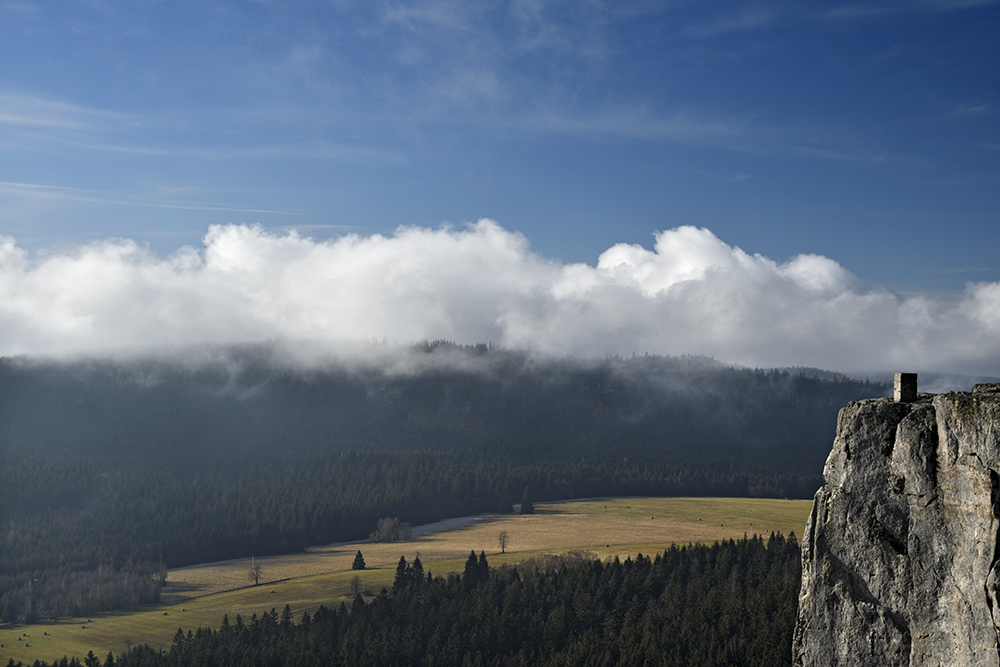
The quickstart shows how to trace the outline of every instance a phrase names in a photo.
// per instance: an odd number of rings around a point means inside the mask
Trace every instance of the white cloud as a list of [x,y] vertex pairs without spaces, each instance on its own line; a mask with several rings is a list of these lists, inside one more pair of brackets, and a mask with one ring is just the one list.
[[907,369],[1000,374],[1000,283],[971,284],[960,302],[947,304],[920,297],[905,297],[865,285],[830,258],[804,254],[784,263],[728,245],[704,228],[682,227],[658,233],[653,250],[621,243],[602,253],[596,266],[553,262],[531,252],[526,239],[486,219],[465,228],[400,228],[391,236],[348,235],[325,241],[243,225],[212,226],[201,249],[185,248],[164,259],[129,240],[111,240],[33,257],[8,238],[0,239],[0,354],[63,354],[155,351],[205,343],[222,344],[276,340],[328,354],[376,339],[405,344],[424,339],[445,338],[467,343],[490,341],[545,353],[591,355],[638,352],[710,354],[726,361],[760,366],[805,365],[841,370]]

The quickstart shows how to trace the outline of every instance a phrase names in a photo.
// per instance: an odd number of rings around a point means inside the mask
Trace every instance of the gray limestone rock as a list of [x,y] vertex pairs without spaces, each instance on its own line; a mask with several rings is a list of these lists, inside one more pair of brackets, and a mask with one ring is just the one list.
[[1000,666],[1000,611],[998,533],[1000,510],[1000,391],[977,387],[977,392],[921,395],[911,404],[876,398],[850,404],[841,410],[834,444],[824,470],[824,486],[817,492],[803,540],[803,571],[793,649],[793,665],[825,665]]

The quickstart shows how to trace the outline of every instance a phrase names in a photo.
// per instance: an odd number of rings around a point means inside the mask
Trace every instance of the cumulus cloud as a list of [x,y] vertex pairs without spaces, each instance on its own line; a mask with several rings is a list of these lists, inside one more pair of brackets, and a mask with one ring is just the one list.
[[325,241],[243,225],[212,226],[201,248],[186,247],[164,259],[130,240],[111,240],[32,257],[11,238],[0,238],[0,355],[47,355],[146,353],[201,345],[277,341],[291,348],[333,355],[376,341],[405,344],[425,339],[448,339],[463,343],[490,342],[550,354],[596,355],[642,353],[711,355],[730,362],[761,366],[817,366],[836,370],[901,369],[1000,374],[1000,283],[971,284],[959,303],[949,304],[866,286],[831,258],[804,254],[784,263],[728,245],[706,229],[682,227],[658,233],[653,249],[620,243],[603,252],[596,265],[560,263],[532,253],[527,239],[487,219],[463,228],[400,228],[391,236],[348,235]]

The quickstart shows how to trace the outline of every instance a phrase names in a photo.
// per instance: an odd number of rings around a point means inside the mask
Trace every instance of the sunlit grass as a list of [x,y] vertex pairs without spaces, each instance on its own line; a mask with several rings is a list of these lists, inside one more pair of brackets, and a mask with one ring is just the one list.
[[[0,665],[12,658],[29,663],[35,659],[51,661],[65,655],[82,657],[90,650],[103,659],[109,651],[119,654],[130,645],[147,643],[156,648],[168,648],[177,629],[218,628],[225,613],[234,624],[237,613],[248,621],[252,615],[290,606],[297,621],[305,611],[312,613],[322,604],[330,606],[350,601],[352,577],[359,576],[361,588],[374,593],[391,585],[400,555],[411,561],[419,554],[425,570],[437,575],[461,571],[470,551],[485,551],[491,565],[516,562],[530,557],[580,550],[603,558],[653,554],[675,544],[713,541],[774,532],[802,534],[812,501],[732,498],[618,498],[537,504],[534,516],[497,515],[474,518],[457,528],[391,544],[358,543],[317,548],[301,554],[255,559],[264,568],[260,586],[249,585],[250,558],[170,570],[162,604],[123,614],[100,614],[80,619],[65,619],[52,623],[0,629]],[[351,571],[351,563],[360,548],[369,570]],[[497,536],[502,530],[508,533],[507,553],[501,556]]]

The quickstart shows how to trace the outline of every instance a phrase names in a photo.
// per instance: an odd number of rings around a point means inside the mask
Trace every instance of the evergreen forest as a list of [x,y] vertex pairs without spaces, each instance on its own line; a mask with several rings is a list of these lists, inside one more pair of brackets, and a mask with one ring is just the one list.
[[889,386],[806,369],[767,370],[732,367],[709,358],[641,356],[595,360],[537,358],[527,353],[441,342],[421,344],[384,362],[332,362],[320,367],[298,365],[266,347],[200,351],[197,358],[52,362],[14,358],[0,359],[0,516],[5,534],[0,556],[0,622],[24,622],[126,608],[157,600],[165,568],[222,559],[294,552],[311,545],[366,538],[382,517],[395,517],[414,525],[456,516],[511,510],[529,488],[534,501],[587,497],[645,495],[810,497],[820,485],[822,466],[834,435],[837,410],[851,400],[888,394]]
[[[391,592],[384,589],[367,605],[359,595],[350,603],[303,614],[297,620],[289,607],[246,619],[225,617],[220,628],[178,629],[169,650],[157,651],[146,645],[134,646],[123,654],[58,660],[51,667],[167,667],[260,665],[268,667],[338,665],[467,665],[471,666],[626,665],[777,667],[791,664],[791,643],[800,577],[800,550],[795,538],[771,535],[765,542],[760,536],[706,546],[673,547],[661,554],[604,562],[580,554],[491,569],[485,555],[470,554],[463,573],[440,578],[424,572],[418,558],[411,564],[401,558]],[[50,667],[44,662],[35,662],[33,667]]]

